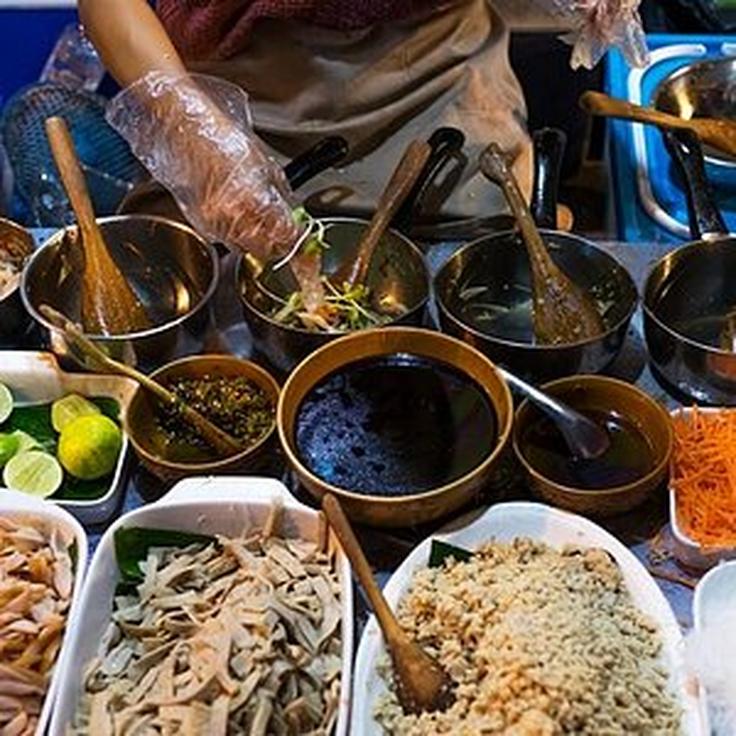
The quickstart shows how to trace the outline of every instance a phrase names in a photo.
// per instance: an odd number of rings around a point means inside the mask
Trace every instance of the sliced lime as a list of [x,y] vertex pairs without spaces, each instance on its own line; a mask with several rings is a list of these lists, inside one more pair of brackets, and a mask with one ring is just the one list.
[[57,433],[61,433],[66,426],[79,417],[97,414],[101,413],[100,408],[84,397],[78,394],[70,394],[53,402],[51,409],[51,419],[53,428]]
[[63,482],[63,470],[56,458],[44,451],[33,450],[14,455],[3,470],[3,481],[8,488],[46,499],[57,491]]
[[2,467],[18,452],[20,445],[20,440],[16,435],[0,433],[0,467]]
[[41,445],[33,436],[22,430],[16,430],[10,434],[12,437],[16,438],[18,442],[18,446],[15,454],[18,454],[32,450],[41,449]]
[[12,412],[14,405],[14,401],[13,396],[9,388],[4,384],[0,383],[0,424],[4,423],[9,417]]

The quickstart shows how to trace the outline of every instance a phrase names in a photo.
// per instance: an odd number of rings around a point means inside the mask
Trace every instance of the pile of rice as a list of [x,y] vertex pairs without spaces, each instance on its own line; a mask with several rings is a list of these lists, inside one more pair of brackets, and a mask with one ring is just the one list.
[[[569,548],[559,551],[537,542],[520,539],[509,544],[491,543],[481,549],[467,562],[448,561],[442,568],[420,570],[414,577],[410,591],[400,604],[399,617],[402,626],[444,667],[456,683],[454,704],[444,712],[405,715],[392,689],[378,704],[374,715],[387,734],[418,736],[427,734],[533,736],[643,734],[661,736],[680,734],[681,713],[668,688],[668,677],[659,662],[661,646],[656,626],[634,606],[617,565],[604,550]],[[389,683],[393,677],[388,662],[383,673]]]

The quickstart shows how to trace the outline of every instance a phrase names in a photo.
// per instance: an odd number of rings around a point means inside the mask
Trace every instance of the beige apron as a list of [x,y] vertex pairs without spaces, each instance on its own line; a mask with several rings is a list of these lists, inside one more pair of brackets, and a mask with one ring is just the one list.
[[197,65],[193,70],[228,79],[242,86],[250,95],[255,128],[281,162],[325,136],[340,134],[351,144],[351,157],[344,167],[318,177],[300,190],[312,204],[333,210],[364,214],[369,212],[409,140],[416,137],[427,138],[435,128],[448,125],[460,128],[467,136],[466,160],[454,163],[447,175],[454,183],[450,197],[431,205],[447,217],[488,216],[504,210],[498,188],[489,185],[477,171],[477,154],[492,140],[518,153],[516,169],[527,189],[530,182],[530,160],[523,95],[508,62],[508,31],[486,0],[460,0],[423,18],[387,24],[356,32],[328,31],[291,22],[265,20],[257,23],[250,41],[239,58]]

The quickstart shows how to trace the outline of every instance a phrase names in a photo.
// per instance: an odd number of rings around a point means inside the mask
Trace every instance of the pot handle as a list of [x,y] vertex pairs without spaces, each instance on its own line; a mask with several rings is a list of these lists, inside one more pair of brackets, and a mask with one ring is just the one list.
[[431,148],[431,153],[418,178],[402,206],[392,220],[392,227],[404,231],[408,229],[420,206],[426,190],[449,160],[460,153],[465,143],[465,136],[459,129],[447,126],[439,128],[433,132],[428,141]]
[[559,129],[551,128],[543,128],[533,133],[534,163],[535,171],[530,210],[538,227],[542,229],[557,230],[557,207],[559,195],[559,187],[562,164],[567,140],[565,133]]
[[306,151],[297,156],[284,166],[284,172],[292,189],[295,190],[316,176],[344,159],[349,151],[349,147],[346,139],[340,136],[330,136],[319,141]]
[[715,200],[713,189],[707,176],[701,143],[697,135],[688,130],[662,130],[666,147],[672,158],[676,168],[684,180],[690,228],[694,240],[709,240],[718,239],[730,233]]

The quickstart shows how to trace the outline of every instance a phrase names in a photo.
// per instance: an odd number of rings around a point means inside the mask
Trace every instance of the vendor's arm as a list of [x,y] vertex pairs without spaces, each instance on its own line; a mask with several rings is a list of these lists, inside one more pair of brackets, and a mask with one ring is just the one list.
[[151,70],[178,72],[184,71],[184,65],[161,23],[153,10],[145,0],[78,0],[79,15],[89,37],[98,51],[107,69],[122,87],[127,86]]

